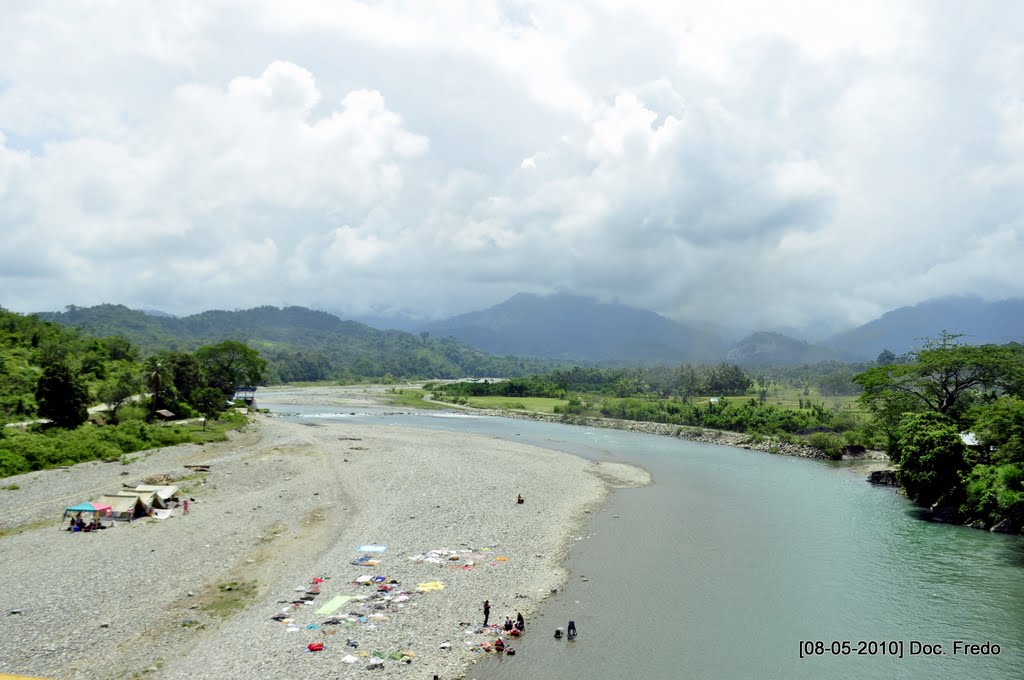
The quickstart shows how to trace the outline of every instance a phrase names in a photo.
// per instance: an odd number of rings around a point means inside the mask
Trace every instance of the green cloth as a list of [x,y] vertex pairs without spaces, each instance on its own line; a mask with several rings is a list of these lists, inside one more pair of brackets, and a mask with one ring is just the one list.
[[354,599],[350,596],[339,595],[324,604],[321,608],[317,609],[315,613],[323,615],[331,615],[347,602]]

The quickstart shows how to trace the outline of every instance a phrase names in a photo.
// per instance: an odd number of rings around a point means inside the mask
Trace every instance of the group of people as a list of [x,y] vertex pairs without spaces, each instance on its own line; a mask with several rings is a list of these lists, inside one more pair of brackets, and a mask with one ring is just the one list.
[[[525,630],[525,620],[521,612],[517,612],[515,620],[508,616],[501,627],[504,632],[513,637],[518,637],[522,635]],[[498,653],[502,653],[506,652],[506,648],[504,640],[499,636],[491,646],[492,650]],[[489,600],[485,600],[483,606],[484,619],[483,626],[488,626],[490,611],[491,608]],[[507,649],[508,653],[514,653],[511,647]]]
[[97,516],[94,515],[93,519],[88,523],[84,521],[81,511],[75,517],[71,518],[67,531],[76,532],[89,532],[107,528],[99,520]]
[[563,632],[563,628],[556,628],[554,636],[557,639],[561,639],[565,635],[570,640],[574,640],[577,635],[575,621],[571,620],[568,623],[567,631]]
[[503,625],[503,630],[515,637],[521,636],[525,629],[525,623],[524,618],[521,613],[517,612],[517,616],[515,621],[508,617]]

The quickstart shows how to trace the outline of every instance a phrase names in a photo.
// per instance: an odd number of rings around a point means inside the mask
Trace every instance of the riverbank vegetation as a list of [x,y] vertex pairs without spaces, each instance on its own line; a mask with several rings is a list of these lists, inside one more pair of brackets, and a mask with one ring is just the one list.
[[865,390],[860,399],[873,415],[872,424],[884,439],[890,458],[897,464],[897,479],[912,500],[929,508],[941,519],[1016,533],[1024,531],[1024,367],[1024,346],[1019,344],[971,346],[960,344],[959,336],[943,335],[912,355],[910,361],[873,367],[854,378]]
[[1024,347],[1018,344],[974,346],[960,344],[959,336],[944,335],[915,352],[899,357],[884,351],[873,365],[820,364],[814,367],[763,369],[753,377],[736,365],[619,368],[577,367],[522,379],[429,384],[423,387],[437,399],[477,407],[562,413],[567,417],[590,416],[726,430],[813,446],[835,460],[846,452],[885,449],[897,467],[896,478],[912,500],[931,509],[937,518],[1018,533],[1024,530]]
[[773,376],[766,371],[753,378],[736,364],[627,368],[576,367],[522,379],[429,384],[423,388],[431,391],[436,399],[477,407],[561,413],[568,419],[578,415],[701,427],[775,437],[790,443],[804,442],[820,448],[830,457],[839,458],[845,447],[860,445],[870,435],[862,426],[866,414],[852,404],[859,387],[848,380],[839,391],[847,394],[824,396],[819,388],[807,380]]
[[118,461],[137,451],[187,442],[201,442],[224,438],[226,429],[239,426],[246,419],[232,412],[224,413],[238,386],[260,383],[267,363],[252,349],[237,341],[227,341],[198,348],[195,353],[162,351],[143,358],[137,348],[120,335],[99,339],[70,328],[0,309],[0,477],[91,460]]

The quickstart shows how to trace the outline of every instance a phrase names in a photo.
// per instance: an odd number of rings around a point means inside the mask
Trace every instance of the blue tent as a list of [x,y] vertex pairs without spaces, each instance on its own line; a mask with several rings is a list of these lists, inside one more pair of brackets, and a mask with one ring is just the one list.
[[69,514],[86,513],[93,513],[99,515],[111,515],[111,506],[92,502],[86,502],[66,508],[64,515],[65,519]]

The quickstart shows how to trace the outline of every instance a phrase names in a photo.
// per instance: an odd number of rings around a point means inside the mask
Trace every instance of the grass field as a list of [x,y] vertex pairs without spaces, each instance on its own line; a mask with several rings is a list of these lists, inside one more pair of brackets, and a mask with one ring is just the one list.
[[392,405],[423,409],[438,409],[445,408],[444,405],[426,401],[423,398],[428,394],[417,388],[411,388],[403,389],[399,388],[392,392],[386,392],[383,396],[388,399]]
[[[853,415],[857,417],[869,415],[859,404],[857,396],[824,396],[812,389],[808,395],[804,395],[803,390],[798,388],[769,388],[768,395],[766,403],[785,408],[799,408],[801,400],[806,404],[808,402]],[[759,396],[749,395],[723,397],[724,401],[744,403],[752,399],[758,400]],[[692,403],[699,404],[707,403],[710,395],[691,398]]]
[[567,400],[553,398],[533,397],[522,397],[482,396],[480,397],[468,397],[466,401],[467,405],[478,408],[514,410],[523,410],[544,413],[553,413],[555,405],[565,405]]

